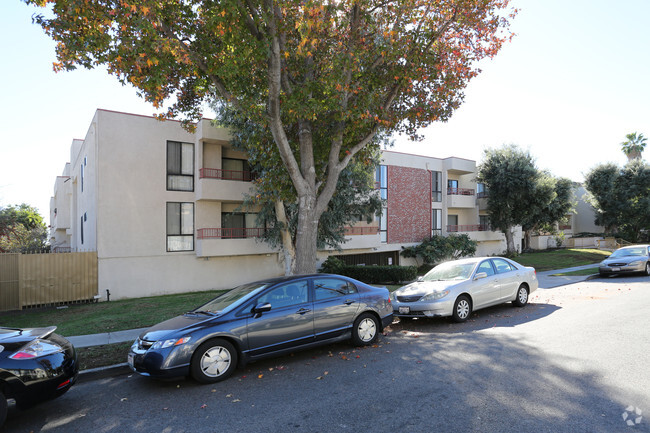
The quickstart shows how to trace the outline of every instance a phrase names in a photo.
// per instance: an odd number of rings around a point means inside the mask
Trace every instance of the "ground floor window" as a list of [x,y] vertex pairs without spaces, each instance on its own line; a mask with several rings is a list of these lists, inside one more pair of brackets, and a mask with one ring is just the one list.
[[167,202],[167,251],[194,251],[194,203]]

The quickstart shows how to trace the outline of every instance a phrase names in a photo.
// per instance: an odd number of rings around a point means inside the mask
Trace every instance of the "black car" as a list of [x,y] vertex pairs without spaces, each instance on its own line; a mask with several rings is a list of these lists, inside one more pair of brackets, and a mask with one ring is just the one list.
[[192,311],[154,326],[146,331],[134,342],[128,355],[128,363],[134,371],[143,375],[161,378],[180,376],[191,376],[199,382],[208,383],[220,381],[231,375],[236,367],[257,359],[289,353],[293,351],[349,339],[355,345],[366,345],[374,343],[383,328],[392,322],[393,312],[387,288],[373,287],[347,277],[325,274],[314,274],[271,279],[243,285],[222,294],[206,304]]
[[22,409],[43,401],[55,398],[65,393],[76,381],[79,367],[75,350],[72,344],[67,340],[54,332],[57,327],[51,327],[26,329],[0,328],[0,426],[4,423],[7,412],[7,399],[15,400],[17,408]]

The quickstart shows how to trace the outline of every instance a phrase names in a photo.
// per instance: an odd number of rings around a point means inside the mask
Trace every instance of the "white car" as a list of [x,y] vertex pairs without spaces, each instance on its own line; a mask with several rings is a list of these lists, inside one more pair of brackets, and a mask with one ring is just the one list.
[[459,323],[468,319],[473,311],[498,304],[511,301],[515,306],[522,307],[526,305],[530,294],[539,287],[535,269],[531,267],[526,267],[509,259],[500,257],[478,257],[446,262],[437,266],[415,282],[400,288],[391,294],[391,300],[395,316],[415,318],[430,317],[451,317]]

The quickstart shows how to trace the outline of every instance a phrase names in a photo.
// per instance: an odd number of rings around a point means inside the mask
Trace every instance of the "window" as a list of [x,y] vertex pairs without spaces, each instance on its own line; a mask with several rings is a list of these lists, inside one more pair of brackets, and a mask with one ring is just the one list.
[[167,252],[178,251],[194,251],[194,203],[189,203],[167,202]]
[[314,289],[315,301],[328,299],[350,295],[356,293],[357,291],[356,287],[351,283],[344,280],[332,278],[319,278],[314,280]]
[[302,281],[298,282],[292,282],[272,289],[257,299],[257,305],[261,304],[270,303],[273,310],[280,308],[298,305],[300,304],[307,303],[309,294],[307,281]]
[[488,275],[486,276],[491,276],[495,274],[495,272],[491,263],[489,260],[487,260],[482,262],[479,266],[477,270],[477,273],[484,272]]
[[488,215],[479,215],[479,231],[488,231],[490,230],[489,217]]
[[494,265],[496,269],[499,274],[516,270],[511,264],[506,261],[502,259],[492,259]]
[[442,233],[442,210],[440,209],[433,209],[432,212],[432,235],[441,235]]
[[477,198],[483,198],[487,197],[487,190],[484,183],[477,183]]
[[222,158],[222,179],[248,181],[252,180],[251,179],[250,167],[247,160],[243,160],[226,158]]
[[194,145],[191,143],[185,143],[170,141],[167,142],[167,190],[172,191],[194,191]]
[[458,231],[458,215],[453,215],[449,214],[447,219],[448,229],[447,231],[451,232],[452,231]]
[[448,182],[448,194],[458,194],[458,180],[449,179]]
[[442,172],[436,171],[431,171],[432,189],[432,202],[442,202]]
[[387,242],[387,208],[386,204],[387,196],[387,166],[381,165],[377,167],[376,176],[376,185],[380,191],[380,196],[383,201],[383,204],[381,214],[379,217],[380,242],[385,243]]
[[254,237],[259,235],[259,230],[254,229],[259,228],[257,224],[257,213],[222,213],[221,216],[222,238],[239,238]]

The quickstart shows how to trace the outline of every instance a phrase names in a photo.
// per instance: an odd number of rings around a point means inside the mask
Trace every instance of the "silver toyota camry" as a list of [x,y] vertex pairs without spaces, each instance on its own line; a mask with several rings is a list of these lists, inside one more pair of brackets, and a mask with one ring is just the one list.
[[478,257],[446,262],[435,267],[417,281],[398,289],[390,295],[395,315],[399,317],[444,317],[451,316],[456,322],[462,322],[468,319],[473,311],[498,304],[511,301],[515,306],[522,307],[526,305],[530,294],[539,287],[535,269],[531,267],[526,267],[509,259],[500,257]]

